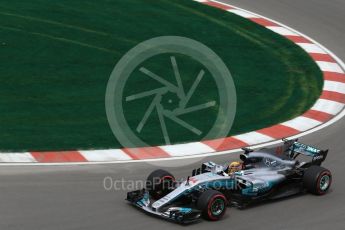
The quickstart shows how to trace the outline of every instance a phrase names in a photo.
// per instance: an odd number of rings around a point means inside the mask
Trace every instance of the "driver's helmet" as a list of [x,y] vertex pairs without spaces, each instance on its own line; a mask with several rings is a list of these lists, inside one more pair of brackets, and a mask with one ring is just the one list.
[[228,174],[230,174],[236,172],[241,171],[243,167],[242,163],[238,161],[233,161],[235,162],[231,162],[229,165],[228,170]]

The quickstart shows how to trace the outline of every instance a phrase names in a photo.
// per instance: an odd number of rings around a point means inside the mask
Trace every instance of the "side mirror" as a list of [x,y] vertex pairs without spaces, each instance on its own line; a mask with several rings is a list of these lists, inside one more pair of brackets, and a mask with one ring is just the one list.
[[245,154],[241,154],[240,157],[240,158],[244,163],[246,161],[247,157]]
[[244,147],[244,148],[241,149],[246,152],[243,153],[246,154],[247,154],[254,151],[255,150],[253,150],[249,148]]

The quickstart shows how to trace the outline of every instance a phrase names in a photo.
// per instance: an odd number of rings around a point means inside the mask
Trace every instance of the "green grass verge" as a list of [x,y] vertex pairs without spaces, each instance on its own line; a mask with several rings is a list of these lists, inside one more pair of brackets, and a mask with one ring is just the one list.
[[[104,105],[105,89],[111,72],[114,66],[126,52],[142,41],[155,37],[167,35],[182,36],[197,40],[208,46],[221,57],[232,73],[237,92],[237,111],[235,121],[229,135],[242,133],[266,127],[295,117],[309,109],[320,95],[323,83],[321,71],[304,51],[291,42],[264,28],[235,15],[187,0],[101,0],[95,1],[71,0],[18,0],[10,1],[0,0],[0,96],[0,149],[4,151],[85,149],[90,148],[117,148],[122,147],[112,134],[107,121]],[[199,138],[188,131],[177,127],[173,122],[167,124],[176,143],[194,141]],[[151,100],[146,100],[128,109],[128,123],[134,128]],[[154,125],[149,129],[145,129],[142,134],[150,144],[164,144],[160,128],[152,122],[158,117],[153,116],[150,121]],[[208,119],[213,113],[209,111],[198,117],[192,116],[185,118],[193,121],[193,125],[207,129],[211,124]],[[127,92],[137,92],[145,88],[150,89],[155,84],[133,78],[137,88],[130,88]],[[197,66],[189,65],[182,73],[193,78],[185,78],[187,84],[194,80],[197,72]],[[167,68],[166,58],[158,58],[152,68],[158,72]],[[217,96],[210,88],[209,82],[204,82],[199,88],[209,97]]]

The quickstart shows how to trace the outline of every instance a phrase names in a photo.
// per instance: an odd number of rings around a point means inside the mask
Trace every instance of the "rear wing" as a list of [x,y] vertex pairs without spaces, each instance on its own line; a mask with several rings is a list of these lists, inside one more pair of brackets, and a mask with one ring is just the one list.
[[287,139],[283,139],[284,143],[283,147],[284,151],[290,158],[295,159],[301,154],[312,158],[310,164],[315,165],[321,165],[321,164],[326,158],[329,150],[322,150],[309,145],[304,144],[300,142],[298,142],[298,139],[289,140]]

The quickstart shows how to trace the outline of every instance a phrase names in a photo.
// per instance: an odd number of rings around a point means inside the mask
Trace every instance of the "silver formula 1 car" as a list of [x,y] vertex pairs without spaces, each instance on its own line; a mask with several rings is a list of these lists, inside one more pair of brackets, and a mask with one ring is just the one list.
[[332,180],[331,172],[320,166],[327,156],[328,150],[321,150],[301,143],[296,140],[284,140],[284,144],[276,148],[254,151],[244,147],[244,152],[239,156],[242,162],[241,169],[235,172],[230,172],[228,167],[209,162],[203,163],[201,167],[193,170],[192,175],[178,184],[173,175],[166,171],[160,169],[153,172],[147,177],[146,189],[128,192],[127,199],[130,203],[146,212],[163,218],[181,223],[188,223],[196,221],[201,217],[210,220],[219,220],[224,214],[228,206],[243,208],[254,202],[281,198],[300,193],[309,192],[318,195],[323,195],[329,190]]

